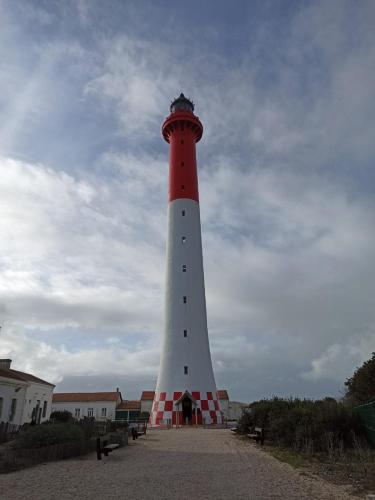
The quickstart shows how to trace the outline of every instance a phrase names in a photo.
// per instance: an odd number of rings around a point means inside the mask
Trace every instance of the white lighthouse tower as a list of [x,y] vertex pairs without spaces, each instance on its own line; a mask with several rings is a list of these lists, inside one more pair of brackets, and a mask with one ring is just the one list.
[[162,132],[164,138],[170,145],[168,222],[164,340],[158,379],[150,420],[152,425],[158,425],[170,422],[177,425],[221,423],[222,418],[212,366],[208,336],[201,237],[201,231],[195,144],[202,138],[203,128],[200,120],[195,116],[193,103],[182,94],[171,103],[170,114],[163,124]]

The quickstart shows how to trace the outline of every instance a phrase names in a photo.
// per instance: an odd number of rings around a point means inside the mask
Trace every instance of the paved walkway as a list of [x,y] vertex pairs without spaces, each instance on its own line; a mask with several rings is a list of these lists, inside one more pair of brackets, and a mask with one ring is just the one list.
[[259,449],[254,443],[239,437],[227,430],[181,429],[165,431],[152,431],[134,442],[130,440],[130,446],[117,450],[100,462],[93,453],[81,458],[43,464],[36,467],[0,476],[0,500],[26,499],[33,500],[97,499],[101,500],[122,499],[192,500],[209,499],[305,499],[331,500],[352,498],[344,490],[319,479],[300,474],[288,465],[280,462]]

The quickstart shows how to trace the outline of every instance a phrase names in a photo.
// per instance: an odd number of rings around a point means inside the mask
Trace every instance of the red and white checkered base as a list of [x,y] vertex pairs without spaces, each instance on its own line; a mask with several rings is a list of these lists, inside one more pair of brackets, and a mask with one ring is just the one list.
[[157,393],[156,391],[150,416],[150,426],[156,426],[170,423],[173,425],[204,425],[223,423],[223,412],[221,411],[217,393],[193,391],[191,393],[197,404],[192,404],[192,415],[190,420],[186,423],[181,406],[178,409],[176,403],[184,393],[177,391],[172,393],[163,392]]

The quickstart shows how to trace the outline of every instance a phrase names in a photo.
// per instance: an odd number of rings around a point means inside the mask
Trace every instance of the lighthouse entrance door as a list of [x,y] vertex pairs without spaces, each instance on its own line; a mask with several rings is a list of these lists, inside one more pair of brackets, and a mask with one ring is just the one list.
[[197,408],[198,404],[194,397],[186,390],[176,402],[175,400],[175,406],[177,410],[176,425],[193,425],[197,423]]
[[192,422],[192,402],[190,398],[186,395],[182,400],[182,404],[183,422],[185,424],[191,424]]

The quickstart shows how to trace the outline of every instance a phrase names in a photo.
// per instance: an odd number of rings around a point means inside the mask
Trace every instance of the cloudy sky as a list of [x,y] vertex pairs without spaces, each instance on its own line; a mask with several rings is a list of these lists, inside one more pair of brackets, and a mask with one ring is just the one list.
[[208,319],[212,355],[218,388],[228,388],[231,398],[244,401],[275,395],[316,397],[342,394],[345,379],[375,350],[375,84],[375,5],[374,1],[184,1],[69,0],[0,0],[0,356],[13,358],[13,367],[31,372],[57,384],[57,390],[113,390],[119,386],[126,398],[139,397],[140,390],[155,388],[163,325],[168,149],[159,132],[171,100],[182,91],[193,99],[205,130],[198,148],[198,159]]

